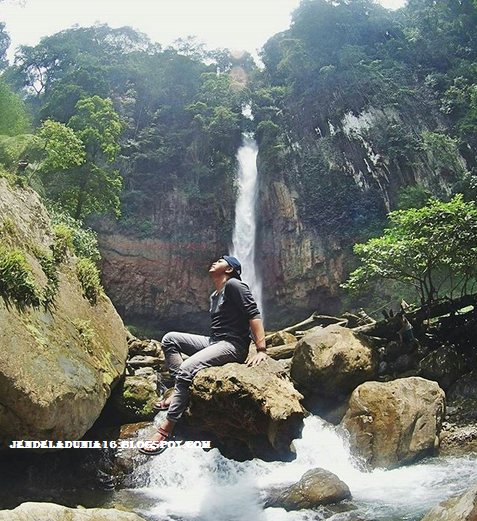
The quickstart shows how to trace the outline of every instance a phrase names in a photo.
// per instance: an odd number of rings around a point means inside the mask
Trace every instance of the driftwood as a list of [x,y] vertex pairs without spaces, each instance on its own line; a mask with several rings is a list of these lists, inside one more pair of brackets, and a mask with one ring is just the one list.
[[[345,318],[316,314],[318,313],[313,313],[309,318],[303,321],[296,324],[280,330],[282,332],[294,334],[298,330],[308,329],[311,327],[319,325],[326,326],[332,324],[338,324],[346,327],[348,320]],[[271,334],[266,336],[266,341],[269,341],[275,332]]]
[[[416,328],[420,328],[424,321],[443,316],[450,313],[454,313],[465,307],[472,305],[476,308],[477,300],[477,294],[463,296],[454,300],[449,299],[433,303],[429,306],[423,306],[413,311],[407,311],[405,315],[409,322]],[[395,336],[397,330],[400,329],[400,316],[398,315],[373,324],[369,324],[354,328],[353,331],[377,337],[386,338],[391,338]]]

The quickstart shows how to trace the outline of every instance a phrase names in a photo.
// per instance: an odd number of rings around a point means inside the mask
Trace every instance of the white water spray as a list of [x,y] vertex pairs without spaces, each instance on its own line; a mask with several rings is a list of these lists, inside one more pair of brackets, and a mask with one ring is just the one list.
[[256,208],[258,189],[258,181],[257,162],[258,147],[255,141],[249,137],[245,135],[242,146],[238,150],[237,157],[239,166],[238,171],[238,183],[239,193],[236,204],[235,228],[233,234],[232,255],[238,258],[242,264],[243,272],[242,278],[250,287],[260,311],[263,316],[262,295],[262,288],[261,281],[258,275],[255,262],[256,238]]
[[[346,438],[341,431],[317,417],[308,417],[305,422],[302,438],[294,442],[298,456],[295,461],[288,463],[255,460],[243,462],[228,460],[215,449],[205,452],[201,449],[169,449],[162,455],[149,459],[135,469],[136,484],[144,488],[129,489],[128,502],[135,504],[135,511],[154,521],[314,521],[349,521],[349,511],[332,515],[321,509],[288,512],[279,508],[263,508],[263,491],[274,486],[296,482],[308,469],[320,467],[333,472],[349,486],[355,508],[354,515],[360,518],[381,521],[418,521],[433,506],[452,495],[462,493],[477,480],[476,455],[457,458],[435,458],[413,465],[387,471],[378,469],[371,472],[364,472],[359,461],[351,455]],[[158,423],[165,413],[160,413]]]

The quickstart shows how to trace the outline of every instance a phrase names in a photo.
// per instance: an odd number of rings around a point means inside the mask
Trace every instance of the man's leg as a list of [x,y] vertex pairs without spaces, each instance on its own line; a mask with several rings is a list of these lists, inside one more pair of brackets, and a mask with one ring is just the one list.
[[209,338],[206,336],[175,332],[170,332],[165,335],[160,343],[165,356],[168,369],[171,376],[175,381],[183,361],[181,353],[191,356],[210,345]]
[[176,383],[167,416],[168,421],[178,422],[187,407],[189,399],[189,388],[195,375],[198,371],[207,367],[216,366],[220,366],[230,362],[237,362],[241,363],[245,361],[248,351],[242,348],[238,348],[231,343],[226,341],[220,341],[202,349],[194,354],[188,359],[182,363],[176,377]]

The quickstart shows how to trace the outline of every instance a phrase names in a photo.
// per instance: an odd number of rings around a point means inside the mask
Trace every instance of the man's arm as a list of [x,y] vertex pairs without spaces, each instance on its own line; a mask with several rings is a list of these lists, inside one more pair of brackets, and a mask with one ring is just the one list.
[[257,353],[251,357],[247,361],[247,366],[251,367],[260,364],[263,360],[267,359],[266,349],[265,334],[263,324],[261,318],[252,318],[249,322],[253,337],[256,345]]

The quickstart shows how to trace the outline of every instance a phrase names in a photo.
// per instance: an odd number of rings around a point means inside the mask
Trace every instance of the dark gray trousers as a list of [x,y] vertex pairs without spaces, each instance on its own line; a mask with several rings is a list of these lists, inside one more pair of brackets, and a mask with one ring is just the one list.
[[[175,380],[174,392],[168,410],[167,419],[174,421],[178,421],[187,407],[189,400],[189,389],[194,377],[198,371],[207,367],[220,366],[230,362],[244,363],[249,351],[235,346],[227,341],[221,341],[215,342],[206,336],[175,332],[171,332],[164,336],[161,343],[163,349],[170,374]],[[188,355],[188,359],[183,361],[181,353]]]

